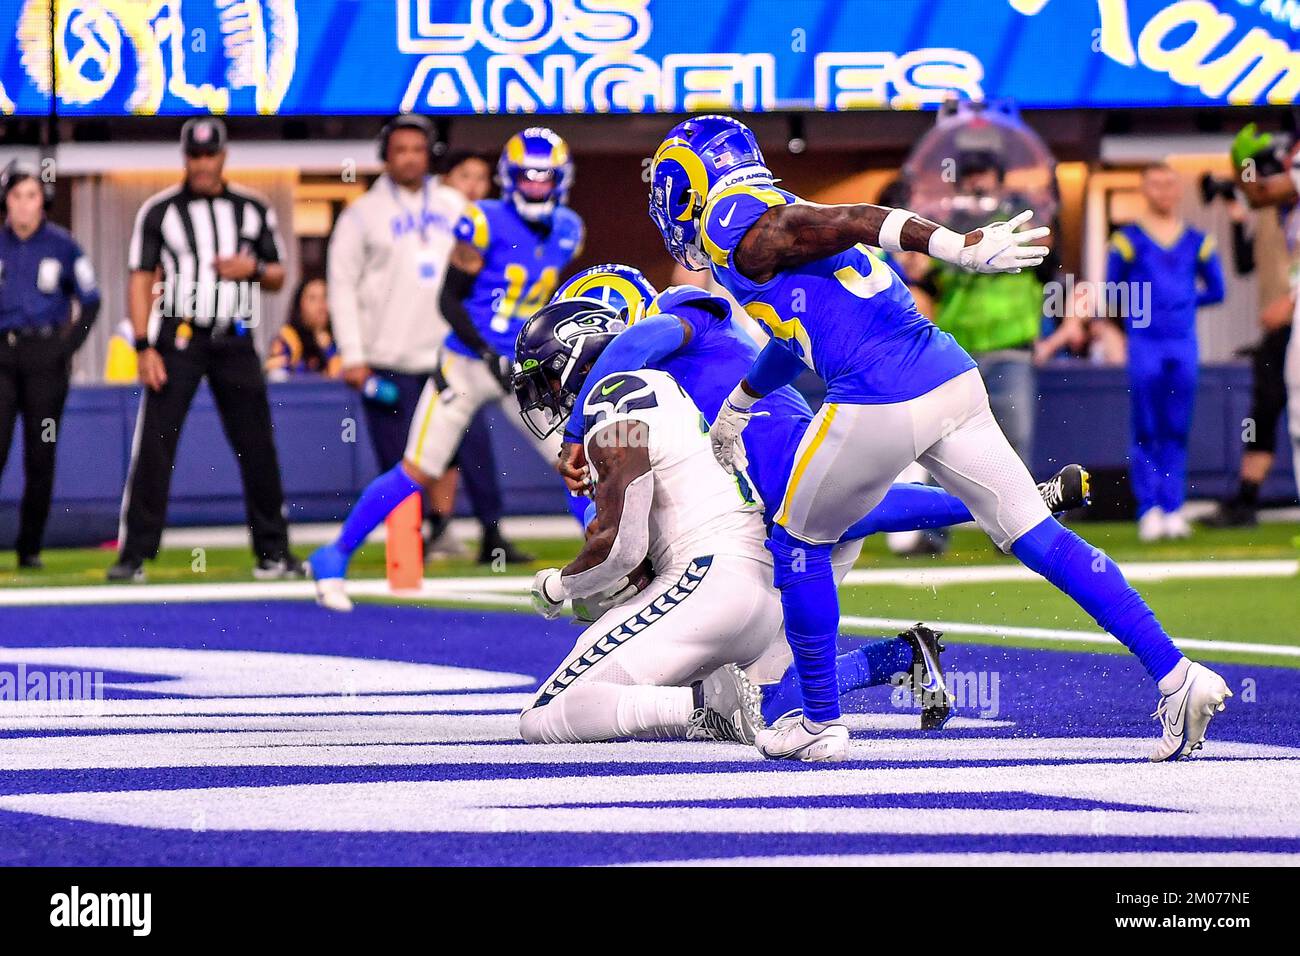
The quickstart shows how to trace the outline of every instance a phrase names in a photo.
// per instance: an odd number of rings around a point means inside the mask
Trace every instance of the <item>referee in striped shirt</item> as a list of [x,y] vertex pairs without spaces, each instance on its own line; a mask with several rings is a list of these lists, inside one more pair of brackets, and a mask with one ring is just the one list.
[[289,552],[282,487],[263,370],[249,333],[260,317],[260,294],[280,289],[286,278],[274,213],[262,199],[223,180],[227,133],[221,120],[205,116],[187,121],[180,135],[186,168],[184,183],[151,196],[137,214],[129,252],[129,311],[135,334],[143,394],[123,504],[118,560],[108,571],[109,581],[142,581],[144,561],[156,557],[165,520],[170,481],[180,431],[200,381],[207,377],[224,429],[239,462],[258,580],[303,577],[303,565]]

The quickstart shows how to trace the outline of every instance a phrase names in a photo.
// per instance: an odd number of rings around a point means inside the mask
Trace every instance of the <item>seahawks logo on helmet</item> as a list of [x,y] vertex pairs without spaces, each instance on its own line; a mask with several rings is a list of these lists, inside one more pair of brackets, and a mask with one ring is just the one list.
[[622,319],[615,317],[611,318],[603,313],[588,313],[564,320],[556,325],[553,333],[556,339],[569,345],[576,346],[581,338],[592,335],[606,334],[623,330],[625,323]]

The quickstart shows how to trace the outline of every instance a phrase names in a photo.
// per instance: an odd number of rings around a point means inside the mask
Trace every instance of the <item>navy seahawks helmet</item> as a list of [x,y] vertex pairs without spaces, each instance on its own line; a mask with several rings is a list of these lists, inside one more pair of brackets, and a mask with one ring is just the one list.
[[516,341],[513,386],[524,422],[535,436],[543,440],[567,421],[590,368],[612,339],[627,326],[625,317],[598,299],[579,297],[551,302],[533,315],[523,326]]

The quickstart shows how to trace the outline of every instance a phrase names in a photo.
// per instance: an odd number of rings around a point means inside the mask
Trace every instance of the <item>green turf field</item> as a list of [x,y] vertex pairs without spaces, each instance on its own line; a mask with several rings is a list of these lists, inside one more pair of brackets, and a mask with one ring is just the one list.
[[[1173,635],[1184,638],[1300,646],[1300,576],[1283,577],[1215,577],[1139,583],[1139,587]],[[844,613],[871,617],[960,622],[992,626],[1054,628],[1097,632],[1095,625],[1073,603],[1043,581],[945,584],[935,587],[864,585],[845,587],[842,600]],[[1251,529],[1200,530],[1188,541],[1141,545],[1131,524],[1079,524],[1082,535],[1120,562],[1239,561],[1300,558],[1300,524],[1270,524]],[[150,583],[212,583],[250,580],[251,557],[246,549],[168,550],[147,567]],[[104,585],[103,571],[114,559],[111,551],[93,549],[47,550],[44,572],[16,572],[11,559],[0,565],[0,587]],[[1013,564],[975,530],[955,531],[951,551],[942,558],[899,558],[889,554],[882,539],[869,539],[858,568],[922,567]],[[525,547],[539,558],[533,565],[514,565],[496,570],[516,576],[570,559],[577,548],[577,538],[528,541]],[[1300,658],[1237,652],[1197,651],[1197,657],[1300,667]],[[372,545],[359,552],[353,563],[353,577],[375,577],[383,575],[383,545]],[[495,573],[466,559],[430,564],[426,576],[465,576]],[[998,638],[1020,646],[1071,647],[1055,641],[1029,638]],[[1081,651],[1123,650],[1117,645],[1073,645]],[[950,635],[950,640],[989,643],[990,637]]]

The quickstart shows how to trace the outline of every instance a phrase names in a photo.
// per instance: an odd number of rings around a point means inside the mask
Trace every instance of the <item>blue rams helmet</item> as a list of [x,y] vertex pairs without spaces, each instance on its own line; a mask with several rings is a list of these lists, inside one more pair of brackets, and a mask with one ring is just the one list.
[[692,271],[708,268],[709,258],[700,244],[700,220],[709,195],[715,190],[753,179],[773,180],[752,131],[739,121],[720,115],[703,115],[686,120],[672,129],[656,151],[652,163],[650,215],[663,238],[666,248],[676,261]]
[[531,127],[513,135],[506,143],[497,165],[497,179],[504,200],[512,204],[521,217],[530,222],[548,222],[557,206],[566,204],[574,176],[574,171],[567,142],[548,128]]
[[633,267],[621,264],[607,263],[594,266],[571,277],[560,286],[552,297],[552,302],[580,297],[599,300],[621,315],[631,324],[644,316],[651,302],[659,293],[641,272]]
[[612,339],[627,326],[624,320],[609,306],[599,300],[578,297],[551,302],[533,315],[521,329],[516,342],[512,384],[524,422],[536,437],[543,440],[567,421],[590,368]]

